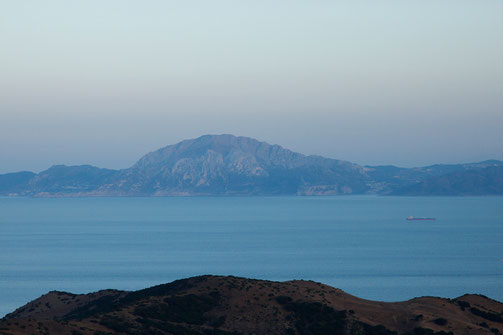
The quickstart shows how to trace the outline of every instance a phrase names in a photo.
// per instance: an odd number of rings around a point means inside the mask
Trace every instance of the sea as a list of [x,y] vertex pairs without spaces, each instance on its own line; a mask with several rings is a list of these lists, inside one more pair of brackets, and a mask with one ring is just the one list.
[[[399,301],[421,296],[436,296],[452,298],[468,293],[478,293],[503,302],[503,197],[398,197],[376,196],[337,196],[333,197],[176,197],[154,198],[0,198],[0,317],[52,290],[83,293],[106,289],[135,290],[188,277],[208,274],[237,276],[278,281],[300,279],[317,281],[336,287],[361,298],[384,301]],[[417,217],[435,217],[435,221],[406,221],[410,215]]]

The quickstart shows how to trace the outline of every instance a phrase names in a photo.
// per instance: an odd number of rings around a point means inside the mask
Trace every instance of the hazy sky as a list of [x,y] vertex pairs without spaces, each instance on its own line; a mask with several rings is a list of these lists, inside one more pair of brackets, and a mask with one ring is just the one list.
[[181,1],[73,0],[0,0],[0,173],[22,170],[40,171],[54,164],[89,164],[112,168],[126,168],[144,154],[163,146],[205,134],[229,133],[253,137],[307,154],[319,154],[363,164],[391,164],[407,166],[475,161],[493,158],[503,160],[503,0],[336,1],[332,0],[185,0]]

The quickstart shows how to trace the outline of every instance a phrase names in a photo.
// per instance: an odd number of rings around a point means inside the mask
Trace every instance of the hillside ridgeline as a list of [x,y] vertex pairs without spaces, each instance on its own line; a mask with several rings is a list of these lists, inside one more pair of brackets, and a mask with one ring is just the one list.
[[154,334],[194,335],[215,334],[221,335],[240,334],[310,334],[314,335],[331,334],[404,334],[408,335],[429,334],[443,335],[450,334],[501,334],[503,330],[503,304],[480,295],[465,295],[455,299],[424,297],[402,302],[388,303],[365,300],[350,295],[338,289],[316,282],[297,280],[285,282],[276,282],[233,277],[211,276],[199,276],[132,292],[108,290],[78,295],[62,292],[51,292],[27,304],[0,320],[0,334],[73,334],[88,335],[121,334],[139,335]]

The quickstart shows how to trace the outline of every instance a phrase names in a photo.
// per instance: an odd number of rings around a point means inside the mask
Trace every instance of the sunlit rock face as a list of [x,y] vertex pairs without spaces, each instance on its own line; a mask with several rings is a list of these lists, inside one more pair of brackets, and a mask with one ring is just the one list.
[[366,191],[368,187],[364,180],[368,178],[361,167],[347,162],[314,156],[307,156],[293,152],[276,145],[272,145],[249,138],[229,135],[207,135],[193,140],[188,140],[160,149],[145,156],[129,169],[122,171],[118,183],[106,187],[107,192],[122,194],[145,194],[162,195],[199,194],[304,194],[301,190],[320,183],[327,184],[338,193],[347,193],[347,189],[354,189],[361,193]]

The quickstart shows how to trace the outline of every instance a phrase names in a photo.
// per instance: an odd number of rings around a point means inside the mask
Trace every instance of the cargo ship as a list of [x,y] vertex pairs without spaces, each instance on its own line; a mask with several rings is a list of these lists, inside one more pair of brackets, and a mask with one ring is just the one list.
[[410,216],[406,218],[406,220],[411,221],[418,221],[425,220],[432,221],[436,219],[434,218],[424,218],[418,217],[418,218],[411,216]]

